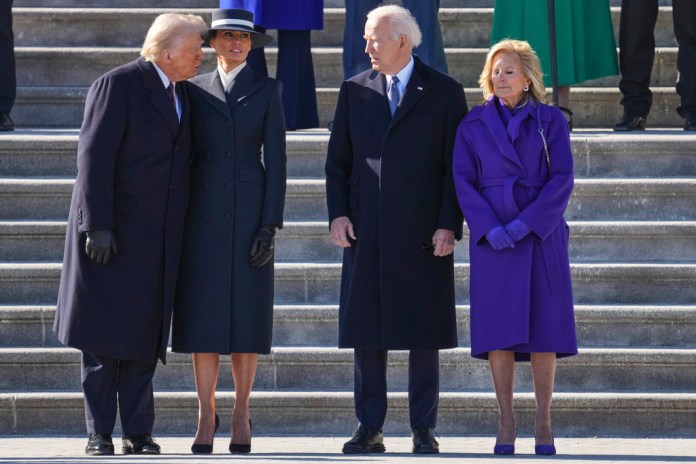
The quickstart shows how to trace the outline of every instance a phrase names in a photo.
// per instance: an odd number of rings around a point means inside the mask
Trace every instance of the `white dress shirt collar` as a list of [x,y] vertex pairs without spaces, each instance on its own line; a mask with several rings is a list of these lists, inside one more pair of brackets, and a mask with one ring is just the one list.
[[[414,67],[414,60],[412,55],[409,61],[404,68],[396,74],[399,80],[397,86],[400,92],[400,95],[403,97],[404,92],[412,74]],[[386,79],[387,86],[388,85],[393,75],[385,75]]]
[[246,65],[246,61],[237,66],[230,71],[226,73],[223,68],[218,64],[217,68],[224,90],[227,91],[232,83],[238,75]]
[[174,87],[174,96],[176,107],[177,115],[180,122],[181,118],[181,111],[182,113],[181,103],[178,96],[176,92],[176,83],[171,81],[163,71],[159,68],[155,62],[152,63],[156,70],[164,86],[165,90],[168,88],[170,83],[172,83]]

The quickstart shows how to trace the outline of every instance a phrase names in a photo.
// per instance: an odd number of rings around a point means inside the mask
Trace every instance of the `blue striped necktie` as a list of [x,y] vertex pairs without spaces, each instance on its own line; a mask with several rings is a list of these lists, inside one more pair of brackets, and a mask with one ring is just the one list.
[[392,76],[389,83],[387,87],[387,96],[389,101],[389,105],[392,116],[394,115],[400,99],[400,93],[398,87],[399,80],[397,76]]

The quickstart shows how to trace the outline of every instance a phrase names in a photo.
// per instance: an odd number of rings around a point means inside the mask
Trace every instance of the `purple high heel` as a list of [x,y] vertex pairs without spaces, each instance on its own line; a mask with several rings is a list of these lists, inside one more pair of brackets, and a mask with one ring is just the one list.
[[548,445],[535,445],[535,454],[538,455],[543,455],[548,456],[555,455],[556,453],[556,449],[554,444],[555,438],[552,433],[552,444]]
[[515,447],[514,442],[516,438],[516,430],[515,432],[515,437],[512,444],[496,444],[494,447],[494,455],[515,455]]

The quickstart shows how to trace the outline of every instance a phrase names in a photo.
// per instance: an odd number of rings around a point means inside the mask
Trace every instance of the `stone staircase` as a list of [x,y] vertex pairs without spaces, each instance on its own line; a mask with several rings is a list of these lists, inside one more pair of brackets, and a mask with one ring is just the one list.
[[[659,48],[654,73],[655,105],[648,122],[652,129],[643,134],[615,134],[607,129],[620,114],[617,78],[604,78],[573,89],[572,104],[578,129],[572,136],[576,167],[576,188],[567,213],[571,228],[571,254],[581,355],[559,361],[554,405],[556,435],[692,436],[696,411],[696,284],[696,137],[679,130],[674,90],[676,49],[672,34],[669,2],[663,2],[658,27]],[[87,88],[98,74],[134,58],[150,21],[167,7],[208,16],[215,0],[152,0],[146,9],[137,0],[15,0],[15,29],[19,91],[13,117],[21,129],[12,134],[0,134],[0,434],[84,434],[78,352],[61,346],[51,332],[71,190],[74,181],[77,135]],[[254,430],[260,434],[348,435],[354,427],[351,350],[336,350],[340,252],[328,239],[324,195],[323,164],[329,136],[323,129],[288,133],[288,187],[285,228],[277,235],[276,300],[273,353],[261,358],[253,396]],[[441,435],[494,434],[497,422],[496,407],[486,363],[470,359],[468,328],[468,256],[465,238],[456,248],[457,301],[460,347],[441,353],[441,398],[438,431]],[[450,72],[464,83],[470,105],[481,100],[475,81],[485,58],[493,0],[443,0],[441,16]],[[196,405],[190,356],[171,354],[168,365],[158,367],[156,380],[157,434],[193,434],[196,421]],[[325,30],[314,35],[315,59],[322,126],[331,119],[341,77],[339,44],[344,20],[341,0],[326,0]],[[407,434],[406,353],[390,354],[390,410],[384,431],[394,434]],[[517,379],[520,434],[530,433],[534,404],[528,365],[519,365]],[[227,427],[233,396],[228,366],[224,365],[218,396],[223,432]],[[276,54],[272,47],[267,54],[272,73]],[[612,10],[618,27],[618,8]]]

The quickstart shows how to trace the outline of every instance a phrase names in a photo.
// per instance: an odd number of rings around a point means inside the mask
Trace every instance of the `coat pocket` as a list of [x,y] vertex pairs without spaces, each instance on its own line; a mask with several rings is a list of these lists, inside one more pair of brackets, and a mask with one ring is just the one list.
[[265,173],[261,170],[251,168],[247,167],[240,167],[239,174],[239,180],[242,182],[247,182],[256,183],[261,185],[265,185]]

